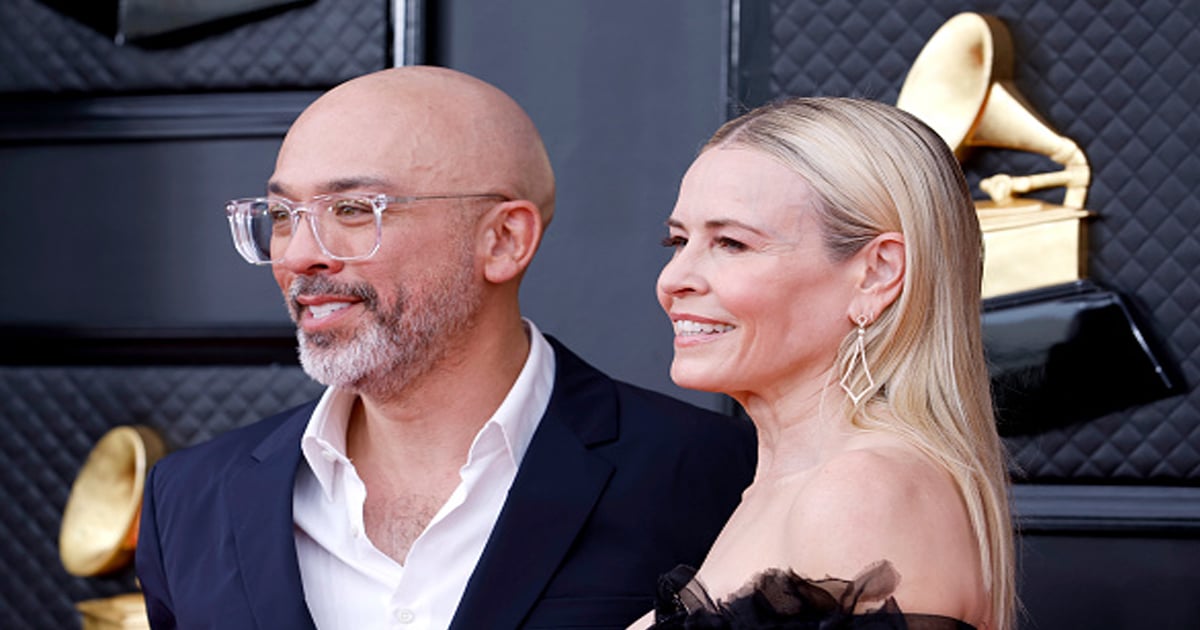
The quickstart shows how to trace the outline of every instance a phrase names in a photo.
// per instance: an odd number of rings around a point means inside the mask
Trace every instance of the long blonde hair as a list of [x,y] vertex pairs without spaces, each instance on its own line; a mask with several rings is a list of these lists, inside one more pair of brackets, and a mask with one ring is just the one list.
[[[968,187],[954,155],[938,135],[912,115],[882,103],[848,98],[792,98],[765,105],[723,125],[701,150],[731,145],[763,152],[793,169],[814,189],[821,201],[817,210],[826,247],[835,261],[847,259],[879,234],[891,231],[903,233],[906,247],[906,271],[901,294],[866,331],[866,354],[875,385],[871,387],[861,370],[852,391],[869,390],[857,404],[847,402],[850,421],[861,428],[897,433],[943,466],[953,478],[965,502],[984,570],[984,584],[991,598],[991,619],[997,630],[1007,630],[1015,624],[1014,545],[1004,451],[995,426],[981,336],[982,237]],[[845,373],[856,332],[844,338],[838,356],[839,374]],[[871,413],[882,406],[890,412],[885,415]]]

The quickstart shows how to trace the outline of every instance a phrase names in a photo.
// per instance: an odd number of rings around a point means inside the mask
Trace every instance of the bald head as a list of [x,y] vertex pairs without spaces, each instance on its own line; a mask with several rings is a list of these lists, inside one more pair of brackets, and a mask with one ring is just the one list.
[[441,194],[498,193],[535,203],[547,224],[553,213],[555,193],[554,177],[541,137],[529,117],[515,101],[494,86],[455,70],[425,66],[391,68],[350,80],[324,94],[299,116],[285,139],[278,158],[271,186],[290,186],[292,182],[314,182],[331,189],[369,179],[369,183],[389,187],[397,194]]

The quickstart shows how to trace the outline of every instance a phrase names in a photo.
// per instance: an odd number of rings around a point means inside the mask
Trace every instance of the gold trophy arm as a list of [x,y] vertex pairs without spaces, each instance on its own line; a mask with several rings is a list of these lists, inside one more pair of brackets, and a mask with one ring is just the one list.
[[1064,186],[1066,191],[1062,206],[1070,208],[1081,209],[1086,198],[1087,188],[1090,181],[1090,169],[1085,165],[1070,165],[1062,171],[1025,175],[1013,175],[1001,173],[982,179],[979,183],[980,189],[987,193],[996,204],[1003,205],[1012,203],[1014,194],[1027,193],[1034,190]]
[[[1066,190],[1062,206],[1075,209],[1082,209],[1086,200],[1087,188],[1090,182],[1090,167],[1084,153],[1074,141],[1053,131],[1033,110],[1009,81],[999,81],[990,86],[986,109],[978,122],[972,142],[976,144],[1032,152],[1044,155],[1064,167],[1064,171],[1024,176],[1006,176],[1012,179],[1011,185],[1000,182],[991,185],[999,195],[979,184],[997,203],[1011,202],[1012,194],[1051,187],[1065,186]],[[1006,196],[1004,188],[1010,188]]]

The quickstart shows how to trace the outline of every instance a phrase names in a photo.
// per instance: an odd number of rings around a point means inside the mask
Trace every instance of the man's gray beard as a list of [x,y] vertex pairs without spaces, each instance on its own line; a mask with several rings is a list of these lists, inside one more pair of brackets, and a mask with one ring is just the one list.
[[323,276],[300,276],[293,284],[289,293],[289,304],[295,320],[298,313],[295,297],[303,293],[329,293],[359,297],[369,316],[357,331],[306,333],[301,329],[297,330],[300,362],[306,373],[319,383],[373,396],[397,395],[406,385],[427,372],[443,358],[448,348],[468,326],[481,300],[478,289],[472,284],[470,265],[462,265],[417,300],[403,285],[397,286],[396,300],[391,309],[384,310],[374,288],[365,283],[343,284]]

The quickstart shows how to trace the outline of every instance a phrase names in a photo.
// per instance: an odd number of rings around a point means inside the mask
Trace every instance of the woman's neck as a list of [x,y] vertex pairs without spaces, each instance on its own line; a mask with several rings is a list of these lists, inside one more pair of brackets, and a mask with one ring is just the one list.
[[818,378],[805,379],[790,386],[762,392],[740,394],[734,396],[754,423],[758,434],[758,463],[754,483],[782,479],[813,468],[844,449],[847,440],[857,432],[846,415],[844,396],[830,372]]

